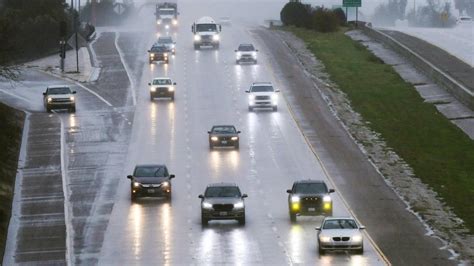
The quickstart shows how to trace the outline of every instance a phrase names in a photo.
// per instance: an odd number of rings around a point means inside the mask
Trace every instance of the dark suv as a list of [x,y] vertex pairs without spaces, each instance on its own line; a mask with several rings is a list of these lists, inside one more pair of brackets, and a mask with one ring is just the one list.
[[139,197],[150,196],[164,196],[167,200],[171,200],[171,179],[175,177],[174,175],[168,173],[168,168],[164,165],[137,165],[134,170],[133,175],[128,175],[127,177],[131,182],[131,199],[132,201]]
[[209,220],[237,220],[241,225],[245,225],[245,207],[244,200],[247,196],[246,194],[242,194],[238,186],[232,183],[217,183],[208,185],[203,195],[199,195],[201,202],[201,219],[203,225],[207,225]]
[[286,193],[289,193],[288,202],[290,218],[292,222],[296,221],[296,215],[305,216],[318,216],[316,215],[332,216],[332,200],[330,196],[335,190],[333,189],[329,189],[324,181],[318,180],[303,180],[294,182],[292,189],[288,189]]

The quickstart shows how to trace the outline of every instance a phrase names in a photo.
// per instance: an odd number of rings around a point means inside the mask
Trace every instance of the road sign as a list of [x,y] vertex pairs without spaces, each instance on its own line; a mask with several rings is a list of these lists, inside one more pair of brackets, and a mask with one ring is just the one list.
[[362,0],[343,0],[343,7],[361,7]]
[[124,4],[120,3],[115,3],[113,8],[114,12],[118,14],[118,15],[122,15],[125,11],[126,6]]
[[[78,47],[83,47],[87,45],[87,42],[78,32],[77,37]],[[67,42],[69,46],[70,46],[75,49],[76,47],[76,38],[75,34],[72,34],[70,38],[69,38]]]

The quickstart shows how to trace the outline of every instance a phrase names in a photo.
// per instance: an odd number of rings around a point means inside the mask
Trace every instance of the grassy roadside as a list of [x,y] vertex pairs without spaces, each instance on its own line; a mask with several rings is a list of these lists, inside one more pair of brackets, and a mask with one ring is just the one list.
[[22,133],[24,118],[24,113],[11,108],[1,103],[0,104],[0,146],[2,150],[0,153],[0,262],[3,258],[9,222],[11,214],[11,207],[13,195],[15,178],[16,176],[18,159],[21,143]]
[[429,186],[440,195],[447,205],[453,207],[455,213],[464,220],[467,228],[474,234],[474,205],[470,203],[474,197],[474,141],[472,140],[436,110],[432,104],[425,103],[413,87],[402,79],[390,66],[383,63],[362,45],[345,36],[343,31],[325,34],[298,28],[285,28],[305,41],[308,47],[325,66],[332,79],[349,98],[355,111],[359,112],[365,120],[370,122],[370,127],[375,131],[381,134],[384,140],[414,169],[416,176]]

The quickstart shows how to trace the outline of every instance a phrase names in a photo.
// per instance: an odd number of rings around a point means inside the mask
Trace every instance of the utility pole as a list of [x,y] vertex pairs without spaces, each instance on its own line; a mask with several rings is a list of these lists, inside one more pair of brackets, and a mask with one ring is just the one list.
[[[78,27],[77,23],[74,24],[75,30],[75,46],[76,52],[76,72],[80,73],[79,72],[79,68],[78,53]],[[77,4],[78,14],[78,23],[80,20],[80,0],[78,0],[78,6]]]

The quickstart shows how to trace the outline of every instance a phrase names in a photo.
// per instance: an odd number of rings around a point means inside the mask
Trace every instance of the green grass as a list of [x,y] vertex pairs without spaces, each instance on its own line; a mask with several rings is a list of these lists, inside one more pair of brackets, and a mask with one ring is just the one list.
[[0,145],[1,149],[0,156],[0,261],[2,260],[5,247],[9,221],[11,214],[11,207],[17,168],[18,158],[21,143],[21,139],[24,117],[24,113],[15,110],[0,103]]
[[306,42],[307,46],[325,66],[332,79],[348,96],[354,109],[362,115],[364,119],[370,122],[371,129],[381,134],[384,139],[414,170],[417,177],[427,184],[440,195],[446,204],[454,208],[454,212],[463,219],[470,232],[474,232],[474,179],[474,141],[448,120],[431,104],[424,102],[412,85],[405,82],[390,66],[385,64],[371,53],[361,44],[344,35],[343,31],[325,34],[297,28],[287,28]]

